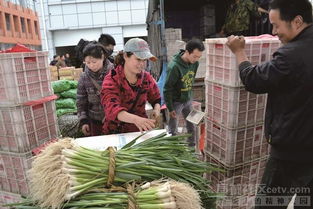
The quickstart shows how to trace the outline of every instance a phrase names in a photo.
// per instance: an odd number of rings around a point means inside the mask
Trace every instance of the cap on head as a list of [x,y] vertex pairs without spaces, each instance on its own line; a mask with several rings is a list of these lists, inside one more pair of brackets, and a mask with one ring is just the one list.
[[146,41],[142,39],[138,38],[133,38],[129,40],[126,43],[124,47],[124,51],[127,52],[132,52],[137,58],[142,59],[150,59],[151,61],[155,61],[158,59],[153,55],[151,53],[149,47]]

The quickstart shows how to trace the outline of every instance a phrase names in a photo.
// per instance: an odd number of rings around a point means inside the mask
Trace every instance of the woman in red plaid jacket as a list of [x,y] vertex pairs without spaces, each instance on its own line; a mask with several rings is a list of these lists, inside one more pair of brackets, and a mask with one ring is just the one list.
[[131,39],[125,44],[124,51],[118,54],[115,60],[120,60],[115,64],[117,65],[105,78],[102,85],[101,98],[101,102],[103,106],[105,114],[105,118],[103,126],[103,134],[112,134],[151,130],[155,127],[156,119],[148,119],[145,109],[146,102],[148,101],[153,107],[153,118],[158,118],[160,114],[160,93],[155,80],[149,73],[145,71],[148,58],[153,61],[157,59],[150,52],[148,45],[143,39],[134,38]]

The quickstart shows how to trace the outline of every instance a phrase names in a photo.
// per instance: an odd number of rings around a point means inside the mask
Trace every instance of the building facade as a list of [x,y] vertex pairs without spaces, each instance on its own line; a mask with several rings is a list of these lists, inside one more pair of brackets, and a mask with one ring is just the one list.
[[35,5],[40,21],[40,28],[42,39],[42,49],[49,52],[50,60],[54,54],[60,54],[70,53],[71,55],[75,55],[74,48],[80,39],[83,38],[89,40],[97,40],[101,33],[107,33],[113,36],[116,42],[115,51],[122,50],[124,43],[128,38],[135,37],[147,37],[146,23],[145,25],[148,6],[148,0],[37,0]]
[[37,14],[34,10],[34,6],[33,1],[21,0],[17,1],[13,0],[13,1],[0,0],[0,50],[6,49],[11,47],[18,43],[28,46],[30,48],[40,50],[41,48],[41,39],[39,22]]

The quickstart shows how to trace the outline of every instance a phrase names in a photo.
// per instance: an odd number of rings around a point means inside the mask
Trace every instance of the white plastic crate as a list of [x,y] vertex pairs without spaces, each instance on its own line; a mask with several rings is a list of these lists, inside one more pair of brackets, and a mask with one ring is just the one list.
[[[226,44],[227,40],[226,38],[217,38],[213,39],[206,39],[206,48],[207,64],[206,79],[223,84],[233,86],[241,86],[242,84],[239,77],[238,65],[235,56],[227,46]],[[245,51],[248,57],[252,64],[259,64],[268,61],[272,58],[272,54],[279,48],[281,44],[278,38],[269,38],[267,35],[265,38],[251,37],[245,37],[246,41]]]
[[246,91],[244,87],[231,87],[208,81],[206,81],[205,84],[206,111],[207,117],[216,122],[228,128],[236,128],[255,124],[260,123],[264,121],[267,95],[265,94],[254,94]]
[[0,105],[3,106],[23,104],[25,102],[38,99],[47,96],[52,95],[52,89],[50,85],[50,73],[48,67],[48,52],[26,52],[24,53],[6,53],[0,54]]
[[28,195],[29,187],[28,189],[27,181],[27,176],[26,172],[31,168],[32,156],[31,152],[25,153],[0,152],[0,177],[1,179],[0,190],[16,193],[24,195]]
[[29,189],[27,179],[23,180],[11,179],[3,177],[0,177],[0,190],[4,191],[9,192],[20,194],[25,196],[29,195]]
[[221,162],[216,158],[212,155],[206,151],[205,161],[209,163],[214,165],[220,169],[219,171],[213,171],[206,174],[206,178],[211,182],[210,185],[211,189],[215,192],[222,193],[226,195],[235,195],[239,196],[246,195],[252,195],[256,193],[254,189],[258,186],[261,181],[265,168],[268,157],[264,157],[260,158],[254,160],[237,166],[227,166]]
[[269,155],[269,146],[264,136],[263,130],[263,124],[255,125],[250,126],[236,129],[229,129],[222,126],[206,118],[205,123],[206,132],[205,145],[205,150],[221,162],[227,166],[235,166]]
[[32,154],[31,152],[25,153],[20,153],[6,152],[0,151],[0,177],[19,180],[25,180],[27,179],[26,175],[26,171],[31,168]]
[[4,207],[5,204],[17,203],[21,201],[22,199],[21,195],[19,194],[13,193],[2,191],[0,189],[0,209],[9,209],[9,207]]
[[56,138],[58,134],[58,130],[54,100],[33,106],[21,105],[22,106],[5,107],[0,107],[0,150],[4,151],[19,152],[27,152],[36,147],[46,142],[51,139]]

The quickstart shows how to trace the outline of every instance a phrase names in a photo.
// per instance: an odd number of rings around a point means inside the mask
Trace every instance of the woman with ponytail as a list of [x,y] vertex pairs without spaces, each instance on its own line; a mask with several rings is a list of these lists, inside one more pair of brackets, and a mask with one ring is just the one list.
[[83,57],[85,65],[85,68],[78,82],[77,95],[77,110],[81,128],[84,135],[87,136],[93,136],[102,135],[102,129],[104,117],[104,112],[101,103],[100,96],[102,84],[104,78],[107,73],[113,68],[113,64],[107,59],[108,53],[101,44],[95,42],[91,42],[84,48],[83,53]]

